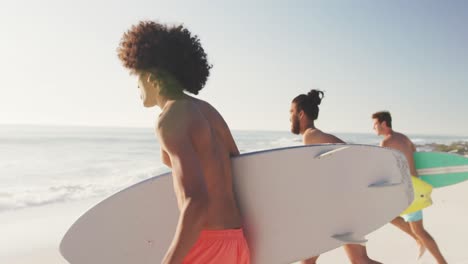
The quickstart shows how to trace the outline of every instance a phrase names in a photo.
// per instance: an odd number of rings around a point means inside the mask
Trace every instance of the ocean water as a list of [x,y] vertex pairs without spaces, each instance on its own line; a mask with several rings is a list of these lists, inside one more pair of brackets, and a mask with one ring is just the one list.
[[[27,126],[5,126],[0,126],[0,212],[69,201],[81,200],[94,197],[104,197],[147,178],[169,171],[160,161],[160,149],[152,128],[103,128],[81,127]],[[241,153],[283,147],[301,145],[301,137],[286,131],[234,131],[233,134]],[[468,141],[468,137],[410,135],[411,139],[423,149],[428,150],[430,143],[448,144],[457,141]],[[377,145],[380,138],[372,134],[336,133],[337,136],[350,143],[368,144]]]

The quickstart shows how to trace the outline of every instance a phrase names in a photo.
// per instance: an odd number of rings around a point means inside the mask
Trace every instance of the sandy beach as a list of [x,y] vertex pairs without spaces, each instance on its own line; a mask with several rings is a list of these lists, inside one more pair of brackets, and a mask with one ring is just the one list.
[[[97,203],[100,199],[90,199],[84,201],[69,203],[64,203],[7,212],[0,214],[0,263],[17,264],[58,264],[67,263],[61,256],[58,250],[58,246],[63,235],[71,224],[90,207]],[[450,264],[468,264],[468,257],[465,250],[468,234],[468,229],[466,225],[468,221],[468,212],[467,208],[468,200],[468,181],[454,186],[434,190],[433,195],[434,205],[425,211],[425,225],[427,229],[435,238]],[[384,263],[392,264],[435,263],[428,252],[418,261],[416,257],[417,253],[417,246],[411,238],[391,225],[386,225],[368,236],[368,252],[371,257]],[[326,264],[349,263],[342,249],[338,248],[322,255],[317,263]]]
[[0,263],[17,264],[54,264],[68,263],[60,254],[58,249],[61,239],[72,223],[80,216],[99,201],[101,199],[90,199],[85,201],[55,204],[38,207],[5,212],[0,214]]
[[[436,240],[442,252],[450,264],[468,264],[468,256],[466,252],[466,246],[468,242],[468,228],[466,224],[468,220],[468,197],[467,193],[468,189],[468,181],[460,184],[440,189],[435,189],[432,195],[434,203],[432,206],[424,210],[424,224],[427,230]],[[417,258],[417,247],[413,239],[392,225],[389,224],[367,236],[368,241],[368,252],[370,257],[385,264],[428,264],[437,263],[427,251],[419,261]],[[320,264],[334,264],[349,263],[342,248],[339,248],[322,255],[317,262]]]

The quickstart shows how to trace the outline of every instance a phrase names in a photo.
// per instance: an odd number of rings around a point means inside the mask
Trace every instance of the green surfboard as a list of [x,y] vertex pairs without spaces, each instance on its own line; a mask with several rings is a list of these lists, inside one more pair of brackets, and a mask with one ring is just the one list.
[[468,180],[468,158],[460,155],[441,152],[415,152],[414,155],[415,164],[419,177],[426,182],[430,184],[435,188],[439,188],[459,183]]

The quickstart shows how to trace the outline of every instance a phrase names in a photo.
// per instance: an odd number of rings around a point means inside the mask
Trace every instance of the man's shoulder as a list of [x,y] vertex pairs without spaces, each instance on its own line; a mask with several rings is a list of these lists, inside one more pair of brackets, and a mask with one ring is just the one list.
[[323,142],[324,143],[328,144],[332,144],[345,143],[344,141],[339,138],[335,135],[334,134],[326,133],[322,132],[320,136],[320,137]]
[[396,144],[398,141],[395,137],[395,135],[390,135],[386,137],[382,140],[381,145],[381,146],[386,147],[390,147]]
[[344,143],[346,142],[337,136],[333,134],[327,134],[327,136],[331,139],[329,140],[333,142],[330,142],[336,144],[339,143]]
[[325,144],[332,143],[330,144],[340,143],[344,143],[344,141],[332,134],[326,133],[322,131],[317,129],[317,130],[310,131],[312,130],[307,131],[304,135],[304,137],[306,144]]
[[319,140],[318,141],[319,136],[320,138],[321,132],[317,130],[311,130],[309,129],[305,131],[303,135],[304,142],[307,144],[317,144]]
[[193,111],[190,110],[188,105],[183,102],[172,102],[171,104],[166,106],[163,110],[158,119],[156,125],[157,130],[161,136],[168,136],[170,135],[175,136],[178,134],[182,133],[187,129],[191,119],[193,119],[189,116],[193,115]]
[[399,142],[400,140],[402,143],[413,144],[409,137],[406,135],[402,133],[397,132],[396,135],[398,135]]
[[197,112],[195,108],[192,103],[186,100],[177,100],[168,103],[163,109],[162,113],[159,116],[157,125],[161,126],[165,126],[170,125],[176,123],[180,123],[188,119]]
[[413,151],[413,144],[409,138],[405,135],[401,133],[394,133],[390,136],[385,138],[382,142],[381,146],[386,147],[387,147],[399,150],[405,153],[412,151]]

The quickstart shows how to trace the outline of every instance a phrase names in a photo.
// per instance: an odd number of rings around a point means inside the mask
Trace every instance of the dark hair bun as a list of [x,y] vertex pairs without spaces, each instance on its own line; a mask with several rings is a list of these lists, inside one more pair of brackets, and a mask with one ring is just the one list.
[[312,89],[307,95],[308,100],[313,104],[318,106],[319,104],[320,106],[321,101],[324,96],[324,95],[323,91],[318,90],[314,89]]

